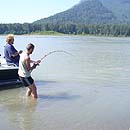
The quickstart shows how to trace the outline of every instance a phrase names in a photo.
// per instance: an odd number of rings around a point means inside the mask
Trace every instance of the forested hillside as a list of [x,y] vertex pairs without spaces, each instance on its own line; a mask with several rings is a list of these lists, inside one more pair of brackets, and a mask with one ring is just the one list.
[[50,17],[35,21],[34,23],[54,23],[52,24],[61,23],[67,23],[84,24],[126,24],[130,23],[130,0],[81,0],[78,4],[72,7],[72,8],[65,11],[52,16],[50,16]]
[[53,16],[39,20],[29,24],[30,23],[18,24],[20,23],[8,24],[0,24],[0,34],[6,34],[10,33],[17,34],[32,34],[39,33],[43,34],[43,32],[49,31],[53,31],[66,34],[72,34],[77,35],[75,34],[80,34],[84,35],[85,34],[96,35],[117,36],[130,36],[130,0],[81,0],[80,2],[71,8],[63,12],[57,14]]
[[88,0],[90,1],[85,1],[81,2],[70,9],[66,11],[62,12],[50,17],[33,22],[39,24],[47,23],[60,24],[58,23],[62,24],[66,23],[83,24],[102,24],[107,23],[107,24],[111,23],[115,23],[116,19],[116,15],[115,17],[114,14],[109,10],[105,7],[103,5],[99,0]]

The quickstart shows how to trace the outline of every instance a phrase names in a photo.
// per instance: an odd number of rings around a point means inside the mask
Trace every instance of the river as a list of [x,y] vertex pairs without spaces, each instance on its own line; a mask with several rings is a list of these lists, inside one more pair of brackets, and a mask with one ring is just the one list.
[[[61,52],[54,53],[46,57],[37,68],[32,72],[32,76],[35,80],[38,91],[39,98],[37,100],[33,100],[29,97],[30,98],[25,97],[26,87],[18,88],[0,91],[0,130],[70,130],[129,130],[130,126],[130,79],[130,38],[116,37],[107,37],[85,36],[15,36],[15,41],[14,46],[19,50],[25,50],[27,44],[32,42],[35,46],[35,50],[31,56],[32,59],[36,60],[41,58],[49,52],[57,50],[62,50],[71,53],[71,55]],[[3,53],[3,49],[5,42],[5,36],[0,36],[0,53],[4,54]]]

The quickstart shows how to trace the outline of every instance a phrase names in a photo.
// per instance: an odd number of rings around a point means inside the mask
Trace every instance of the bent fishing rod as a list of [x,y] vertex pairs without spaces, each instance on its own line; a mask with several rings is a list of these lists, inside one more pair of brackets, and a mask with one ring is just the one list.
[[60,52],[73,56],[72,54],[66,51],[62,50],[57,50],[49,52],[43,56],[40,60],[41,61],[48,56],[54,53]]
[[60,52],[73,56],[75,56],[70,53],[66,51],[62,50],[54,50],[56,51],[51,51],[46,54],[39,60],[40,62],[35,62],[33,66],[34,66],[34,69],[38,64],[39,66],[39,63],[48,56],[54,53]]

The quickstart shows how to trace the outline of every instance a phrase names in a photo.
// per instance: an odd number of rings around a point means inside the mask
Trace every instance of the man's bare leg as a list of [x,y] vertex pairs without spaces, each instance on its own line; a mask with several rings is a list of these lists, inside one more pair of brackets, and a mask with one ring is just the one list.
[[37,93],[37,89],[34,83],[30,86],[30,87],[32,91],[31,90],[31,94],[34,99],[38,98]]
[[32,92],[31,88],[28,87],[27,91],[26,92],[26,96],[30,96]]

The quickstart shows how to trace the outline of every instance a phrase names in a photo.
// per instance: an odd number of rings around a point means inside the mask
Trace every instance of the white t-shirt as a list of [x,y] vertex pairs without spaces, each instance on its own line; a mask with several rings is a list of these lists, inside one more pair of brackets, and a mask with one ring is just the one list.
[[31,75],[31,71],[28,71],[27,68],[25,61],[26,58],[28,57],[26,52],[22,52],[22,54],[20,54],[19,67],[19,68],[18,72],[19,76],[24,77],[30,77]]

